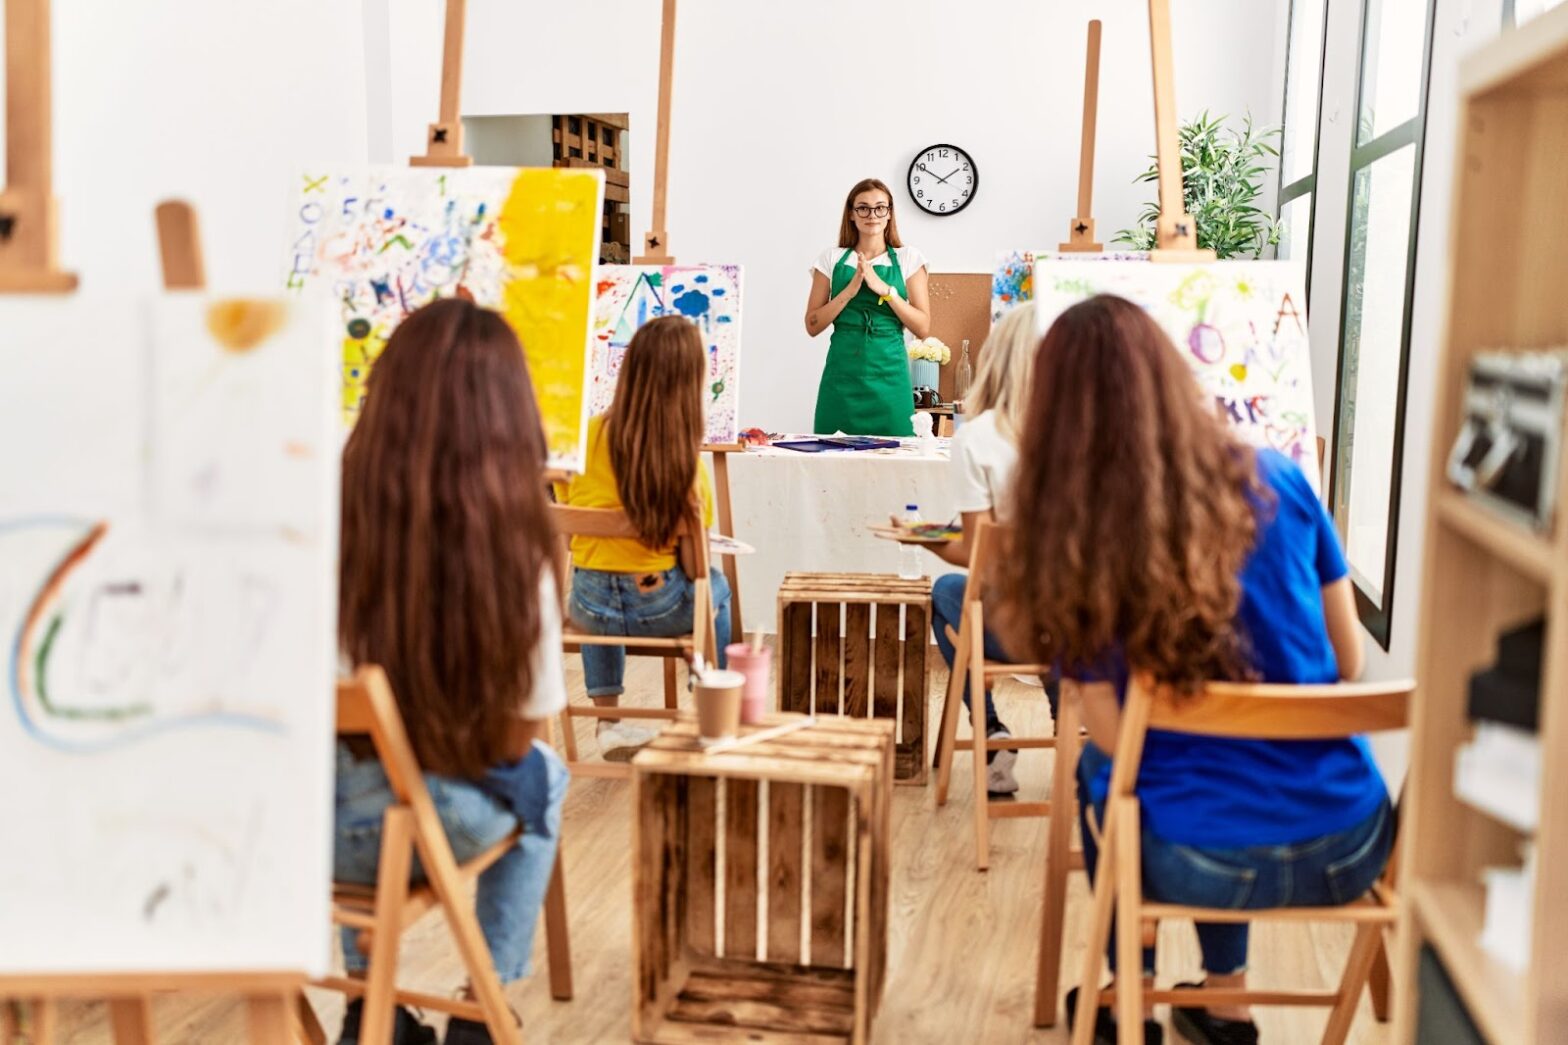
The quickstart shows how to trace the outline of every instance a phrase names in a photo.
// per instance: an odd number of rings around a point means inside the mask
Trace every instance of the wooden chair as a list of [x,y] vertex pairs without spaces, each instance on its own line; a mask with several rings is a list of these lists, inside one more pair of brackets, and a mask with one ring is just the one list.
[[[1056,735],[989,740],[986,735],[983,694],[991,680],[1016,674],[1045,675],[1052,671],[1049,665],[988,661],[984,654],[985,612],[981,596],[992,560],[1005,539],[1005,527],[982,519],[974,536],[958,634],[948,627],[947,634],[956,651],[946,693],[936,755],[936,805],[946,805],[954,757],[958,751],[957,720],[966,678],[971,696],[971,736],[966,745],[972,756],[975,799],[974,812],[977,868],[984,871],[989,865],[989,821],[994,818],[1052,817],[1055,809],[1067,814],[1060,818],[1069,830],[1075,809],[1072,775],[1081,741],[1079,722],[1056,723]],[[987,754],[994,751],[1057,748],[1051,799],[1037,802],[990,801],[986,786]],[[1056,864],[1065,875],[1065,859]]]
[[[1382,880],[1357,902],[1341,906],[1234,910],[1215,910],[1144,901],[1141,891],[1140,809],[1134,786],[1149,729],[1218,737],[1283,740],[1325,740],[1406,727],[1413,681],[1312,686],[1210,683],[1197,695],[1186,699],[1136,680],[1127,689],[1108,794],[1089,939],[1080,987],[1080,1010],[1073,1029],[1073,1045],[1088,1045],[1093,1036],[1095,1006],[1114,1003],[1121,1045],[1141,1041],[1144,1003],[1298,1005],[1331,1007],[1323,1042],[1344,1042],[1363,988],[1367,985],[1382,946],[1384,932],[1396,922],[1393,896]],[[1113,907],[1117,923],[1117,963],[1120,970],[1140,970],[1147,922],[1170,918],[1232,923],[1268,920],[1351,922],[1357,929],[1339,986],[1334,991],[1181,989],[1144,991],[1139,975],[1122,975],[1113,990],[1099,989],[1103,951],[1109,938]]]
[[[369,963],[366,978],[327,977],[315,985],[365,998],[361,1038],[368,1045],[383,1045],[390,1040],[396,1002],[432,1009],[486,1023],[495,1042],[521,1045],[522,1035],[514,1020],[475,914],[471,893],[475,879],[517,843],[516,831],[462,865],[457,863],[426,785],[385,673],[380,667],[366,666],[337,688],[337,731],[340,736],[369,734],[397,801],[385,811],[376,884],[334,883],[333,922],[369,934]],[[395,984],[400,936],[424,914],[437,906],[444,914],[472,985],[475,1001],[399,989]],[[544,908],[551,993],[559,1001],[573,997],[562,863],[558,853]],[[306,1040],[319,1043],[325,1039],[313,1012],[301,996],[298,1006]],[[416,848],[426,876],[426,884],[410,885],[411,864]]]
[[[678,702],[676,660],[691,661],[698,653],[711,665],[717,645],[710,581],[710,558],[706,533],[693,520],[676,531],[680,557],[695,576],[692,634],[668,637],[593,635],[574,627],[565,611],[565,590],[563,594],[563,650],[568,653],[580,653],[584,646],[624,646],[628,656],[658,657],[664,660],[664,708],[605,707],[569,704],[562,714],[564,755],[575,776],[630,778],[630,766],[599,762],[586,762],[579,759],[574,721],[575,717],[672,720],[676,717]],[[636,531],[623,509],[587,508],[553,504],[549,507],[558,538],[558,557],[563,578],[569,576],[569,541],[572,536],[638,539]]]

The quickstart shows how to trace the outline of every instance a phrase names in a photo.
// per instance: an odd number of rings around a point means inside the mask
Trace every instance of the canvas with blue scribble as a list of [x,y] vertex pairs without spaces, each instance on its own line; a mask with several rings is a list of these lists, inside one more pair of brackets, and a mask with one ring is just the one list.
[[712,443],[734,443],[738,437],[737,411],[740,344],[742,268],[736,265],[665,266],[646,265],[605,265],[598,268],[593,328],[593,355],[591,373],[591,412],[601,414],[610,406],[624,353],[637,329],[653,318],[669,314],[682,315],[693,321],[701,331],[707,356],[707,375],[705,391],[706,441]]
[[1016,250],[1000,253],[994,270],[991,301],[991,323],[995,324],[1009,311],[1018,305],[1032,300],[1034,296],[1033,270],[1036,261],[1054,259],[1082,261],[1147,261],[1147,252],[1113,251],[1090,253],[1067,253],[1045,250]]

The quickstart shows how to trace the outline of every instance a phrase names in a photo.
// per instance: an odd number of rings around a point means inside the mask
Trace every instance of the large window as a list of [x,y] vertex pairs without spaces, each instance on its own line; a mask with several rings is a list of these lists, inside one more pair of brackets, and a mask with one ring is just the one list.
[[1276,253],[1277,258],[1305,261],[1310,279],[1312,213],[1315,190],[1327,0],[1291,0],[1289,19],[1278,199],[1281,236]]
[[1388,646],[1397,533],[1406,377],[1432,19],[1432,0],[1364,0],[1356,128],[1351,160],[1344,291],[1335,408],[1335,444],[1330,499],[1336,525],[1344,543],[1363,623],[1384,648]]

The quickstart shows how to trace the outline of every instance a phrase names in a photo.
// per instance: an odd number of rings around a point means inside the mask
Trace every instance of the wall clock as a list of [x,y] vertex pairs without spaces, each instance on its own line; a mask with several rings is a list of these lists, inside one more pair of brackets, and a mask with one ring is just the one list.
[[917,153],[910,165],[905,185],[915,204],[927,213],[940,216],[955,214],[964,209],[972,200],[978,185],[978,173],[975,163],[966,151],[955,146],[943,144],[931,146]]

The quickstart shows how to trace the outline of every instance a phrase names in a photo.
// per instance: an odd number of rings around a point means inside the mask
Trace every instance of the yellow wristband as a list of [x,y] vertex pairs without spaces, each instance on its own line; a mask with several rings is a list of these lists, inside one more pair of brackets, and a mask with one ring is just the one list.
[[886,305],[892,295],[888,294],[889,295],[883,295],[878,298],[879,305]]

